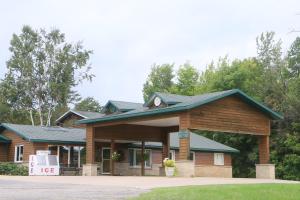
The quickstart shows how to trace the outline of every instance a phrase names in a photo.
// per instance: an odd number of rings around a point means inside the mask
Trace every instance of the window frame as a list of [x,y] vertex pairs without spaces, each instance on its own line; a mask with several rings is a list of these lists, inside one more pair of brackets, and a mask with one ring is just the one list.
[[[214,153],[214,165],[219,166],[224,166],[225,164],[225,157],[224,153]],[[220,157],[217,156],[222,156],[222,160],[218,160]]]
[[[129,167],[132,168],[141,168],[141,167],[140,163],[139,165],[136,165],[137,150],[138,151],[142,151],[142,149],[140,148],[128,148],[128,157]],[[152,167],[152,150],[150,149],[144,149],[145,153],[147,151],[149,151],[149,165],[151,166],[147,166],[145,161],[145,169],[151,169]],[[131,165],[130,160],[130,150],[133,150],[133,165]]]
[[[195,164],[195,160],[196,156],[195,158],[196,152],[194,151],[190,151],[190,155],[191,153],[192,155],[193,160],[192,160]],[[190,156],[189,155],[189,157],[190,157]]]
[[[175,161],[176,159],[176,151],[175,150],[171,150],[170,149],[168,158]],[[170,158],[170,153],[171,155],[174,159]]]
[[[22,144],[20,145],[15,145],[14,161],[16,163],[22,163],[24,159],[24,145]],[[22,155],[21,152],[21,147],[22,149]],[[18,157],[18,161],[17,159]],[[21,158],[23,159],[20,159]]]

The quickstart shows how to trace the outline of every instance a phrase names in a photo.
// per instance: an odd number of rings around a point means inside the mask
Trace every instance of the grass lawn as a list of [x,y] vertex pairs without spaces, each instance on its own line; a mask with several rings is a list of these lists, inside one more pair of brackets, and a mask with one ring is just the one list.
[[154,189],[148,193],[142,194],[138,197],[132,199],[141,200],[157,200],[161,199],[168,200],[182,200],[186,199],[190,200],[300,200],[300,184],[251,184],[243,185],[222,185],[200,186],[188,186],[180,187],[160,188]]

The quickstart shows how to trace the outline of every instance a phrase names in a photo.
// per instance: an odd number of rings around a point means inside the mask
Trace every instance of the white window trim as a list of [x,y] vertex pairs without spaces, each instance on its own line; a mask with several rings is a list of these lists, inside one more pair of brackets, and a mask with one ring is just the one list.
[[174,159],[170,158],[175,161],[176,159],[176,154],[175,150],[170,150],[169,153],[171,153],[171,154]]
[[[132,168],[141,168],[141,165],[136,165],[136,151],[139,150],[143,150],[140,148],[128,148],[128,160],[129,162],[129,157],[130,155],[129,150],[133,150],[134,152],[133,163],[135,164],[132,166],[130,166],[130,161],[129,163],[129,167]],[[151,169],[152,167],[152,150],[150,149],[143,149],[146,151],[150,151],[149,156],[149,158],[150,166],[146,166],[146,162],[145,165],[145,169]]]
[[[22,163],[24,159],[24,149],[24,145],[15,145],[15,149],[14,160],[15,163]],[[19,147],[22,147],[23,149],[22,160],[17,160],[17,154],[19,150],[18,151],[18,147],[20,149]],[[20,158],[20,153],[19,156]]]
[[193,163],[195,163],[195,154],[197,154],[193,151],[191,151],[189,152],[193,154]]
[[[225,160],[224,155],[224,153],[214,153],[214,165],[220,166],[224,166],[225,161],[223,160]],[[219,154],[220,157],[221,155],[223,159],[222,160],[218,160],[217,158]]]

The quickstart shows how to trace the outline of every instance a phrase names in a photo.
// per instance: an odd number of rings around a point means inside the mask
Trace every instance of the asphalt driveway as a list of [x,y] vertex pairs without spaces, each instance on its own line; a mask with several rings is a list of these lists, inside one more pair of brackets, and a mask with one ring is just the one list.
[[141,193],[149,191],[153,188],[158,187],[165,187],[191,185],[201,185],[224,184],[268,183],[298,183],[291,181],[274,180],[254,179],[244,179],[222,178],[183,178],[175,177],[177,178],[155,177],[127,177],[109,176],[87,177],[82,176],[72,177],[63,176],[51,177],[27,177],[5,176],[0,176],[0,200],[57,200],[86,200],[109,199],[125,199],[129,197],[137,196]]

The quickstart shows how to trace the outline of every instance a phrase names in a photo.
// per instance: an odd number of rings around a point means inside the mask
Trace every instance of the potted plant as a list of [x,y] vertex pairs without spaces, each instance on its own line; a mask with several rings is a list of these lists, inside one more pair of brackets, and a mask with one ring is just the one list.
[[165,158],[163,164],[164,162],[165,172],[165,173],[167,177],[171,177],[174,176],[175,170],[175,161],[168,158]]
[[117,152],[113,152],[112,155],[112,160],[114,161],[118,161],[116,162],[120,161],[121,157],[121,154]]

